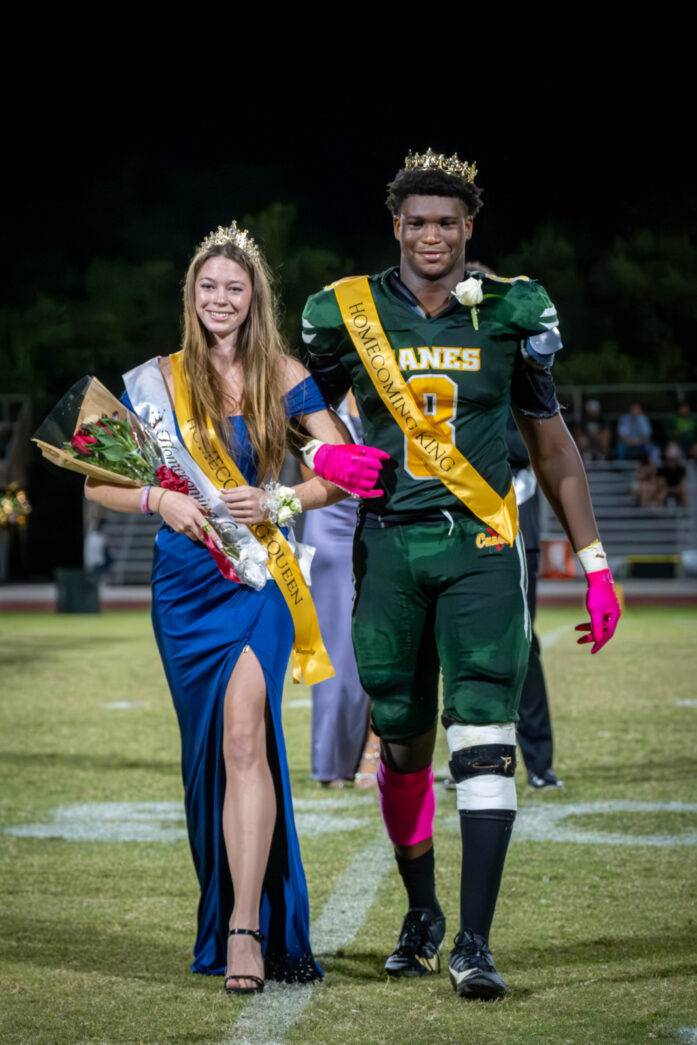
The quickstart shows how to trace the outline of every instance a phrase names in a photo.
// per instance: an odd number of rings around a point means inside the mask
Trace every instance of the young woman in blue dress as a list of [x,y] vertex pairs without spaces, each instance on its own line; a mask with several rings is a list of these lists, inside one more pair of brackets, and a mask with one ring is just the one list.
[[[294,981],[322,976],[310,950],[307,892],[294,823],[281,719],[282,688],[294,632],[290,610],[277,584],[270,578],[261,590],[224,579],[204,545],[207,521],[195,498],[174,490],[128,488],[87,480],[86,497],[109,508],[125,512],[154,511],[164,520],[155,542],[152,621],[180,725],[188,834],[201,891],[193,971],[224,974],[229,993],[262,991],[265,978]],[[219,493],[234,521],[248,525],[264,522],[267,512],[266,480],[277,478],[284,456],[289,418],[294,418],[316,439],[330,445],[348,442],[347,432],[329,410],[304,366],[285,352],[277,324],[267,266],[252,239],[234,225],[209,236],[193,255],[184,286],[184,349],[174,361],[164,356],[157,361],[172,404],[176,401],[173,368],[187,387],[192,418],[176,417],[177,428],[193,422],[204,457],[223,445],[248,483]],[[321,507],[341,498],[344,492],[317,476],[293,488],[303,510]],[[373,486],[381,463],[361,449],[349,462],[359,488]],[[346,481],[347,447],[342,445],[336,472],[329,464],[323,474]]]

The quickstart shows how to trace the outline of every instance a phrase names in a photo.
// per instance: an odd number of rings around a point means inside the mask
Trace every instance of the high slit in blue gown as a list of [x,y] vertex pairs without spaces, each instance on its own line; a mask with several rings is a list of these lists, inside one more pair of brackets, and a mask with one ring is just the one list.
[[[201,893],[192,971],[208,974],[225,973],[228,925],[234,898],[221,822],[226,778],[222,749],[224,696],[232,672],[245,643],[250,646],[261,665],[266,683],[271,726],[267,731],[267,754],[276,792],[277,816],[262,893],[259,928],[266,938],[264,949],[267,978],[291,982],[311,980],[322,976],[310,949],[308,895],[293,814],[290,781],[281,720],[282,691],[294,633],[291,615],[278,586],[270,579],[261,591],[223,579],[207,549],[163,525],[156,538],[152,577],[152,617],[154,630],[178,718],[182,742],[182,767],[188,835]],[[232,417],[230,441],[237,465],[250,485],[257,482],[254,458],[242,417]],[[288,417],[326,408],[313,379],[306,379],[283,398]]]

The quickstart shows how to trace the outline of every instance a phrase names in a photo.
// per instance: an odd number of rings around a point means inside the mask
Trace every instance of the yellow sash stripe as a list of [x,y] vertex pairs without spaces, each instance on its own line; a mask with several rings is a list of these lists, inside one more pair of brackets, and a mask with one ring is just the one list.
[[[293,648],[293,679],[296,684],[303,678],[307,684],[311,685],[332,677],[335,673],[321,637],[317,616],[311,596],[296,559],[281,530],[268,520],[248,527],[259,542],[264,545],[270,555],[266,565],[284,597],[292,617],[295,633]],[[212,457],[205,456],[192,417],[190,391],[183,372],[183,351],[170,355],[175,397],[175,410],[183,440],[188,451],[216,488],[227,488],[247,485],[246,481],[233,460],[219,442],[210,418],[206,420],[208,434],[215,451]]]
[[444,430],[437,427],[424,417],[398,367],[392,347],[382,327],[367,277],[355,277],[332,284],[345,325],[360,357],[382,401],[397,423],[415,452],[428,467],[463,504],[512,546],[518,530],[518,514],[513,485],[504,499],[495,491],[448,438]]

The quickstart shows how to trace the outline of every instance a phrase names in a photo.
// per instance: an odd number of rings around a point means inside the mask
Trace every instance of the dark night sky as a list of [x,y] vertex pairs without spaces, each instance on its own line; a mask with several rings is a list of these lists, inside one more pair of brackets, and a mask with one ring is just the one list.
[[[299,207],[295,246],[326,247],[353,261],[354,271],[373,271],[398,259],[384,202],[385,188],[409,148],[422,152],[427,147],[477,162],[485,206],[475,225],[472,255],[495,266],[546,220],[572,239],[585,236],[608,243],[638,227],[697,232],[697,213],[690,194],[688,80],[692,59],[678,54],[676,39],[660,41],[661,25],[651,27],[651,59],[630,37],[644,31],[636,19],[613,41],[599,11],[565,9],[566,29],[537,9],[522,10],[531,44],[526,44],[501,10],[440,8],[440,20],[423,10],[417,29],[395,16],[391,46],[381,48],[372,36],[371,12],[350,12],[350,28],[338,7],[325,10],[318,30],[304,11],[262,12],[270,26],[253,34],[242,22],[241,10],[201,9],[174,29],[159,10],[108,9],[99,28],[93,12],[79,16],[56,9],[56,27],[48,26],[45,11],[26,35],[8,36],[4,87],[3,300],[20,313],[42,294],[57,302],[78,300],[85,294],[84,273],[94,258],[133,264],[166,257],[183,276],[193,247],[212,227],[287,199]],[[80,561],[78,526],[73,549],[65,549],[65,561]],[[351,46],[344,55],[335,46],[342,31]],[[177,50],[172,38],[177,30],[191,38]],[[160,19],[156,35],[146,30],[147,17]],[[64,490],[65,475],[55,479],[56,490]],[[670,73],[656,74],[659,59]],[[78,483],[73,498],[79,512]]]
[[383,87],[305,86],[291,73],[226,89],[223,81],[170,77],[165,85],[154,73],[147,86],[93,65],[91,78],[53,79],[43,99],[40,124],[19,107],[10,112],[8,134],[13,143],[6,227],[10,264],[15,246],[37,241],[50,259],[129,254],[128,231],[137,221],[151,238],[150,257],[172,249],[173,226],[179,234],[175,261],[183,266],[192,245],[213,226],[278,199],[291,198],[299,203],[301,228],[313,245],[329,245],[366,266],[391,257],[389,220],[383,204],[384,187],[409,147],[421,151],[428,146],[477,162],[486,205],[475,230],[474,253],[493,259],[511,249],[541,221],[611,237],[638,224],[682,228],[688,188],[687,138],[677,132],[681,121],[678,89],[658,89],[635,72],[611,91],[604,80],[568,75],[555,81],[548,66],[519,72],[517,89],[498,81],[487,87],[458,91],[397,75]]

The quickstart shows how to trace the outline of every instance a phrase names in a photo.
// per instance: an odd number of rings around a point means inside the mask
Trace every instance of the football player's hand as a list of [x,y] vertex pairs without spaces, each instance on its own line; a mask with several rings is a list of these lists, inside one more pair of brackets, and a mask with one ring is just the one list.
[[615,632],[621,613],[621,609],[614,588],[612,575],[609,569],[588,573],[586,577],[588,588],[586,595],[586,605],[590,618],[590,622],[577,625],[574,630],[587,633],[578,639],[579,644],[593,643],[591,654],[595,654],[611,639]]
[[356,444],[334,444],[322,443],[315,452],[311,467],[318,476],[325,479],[354,496],[366,498],[374,498],[383,496],[383,491],[374,489],[378,480],[383,461],[389,459],[389,454],[377,448]]

